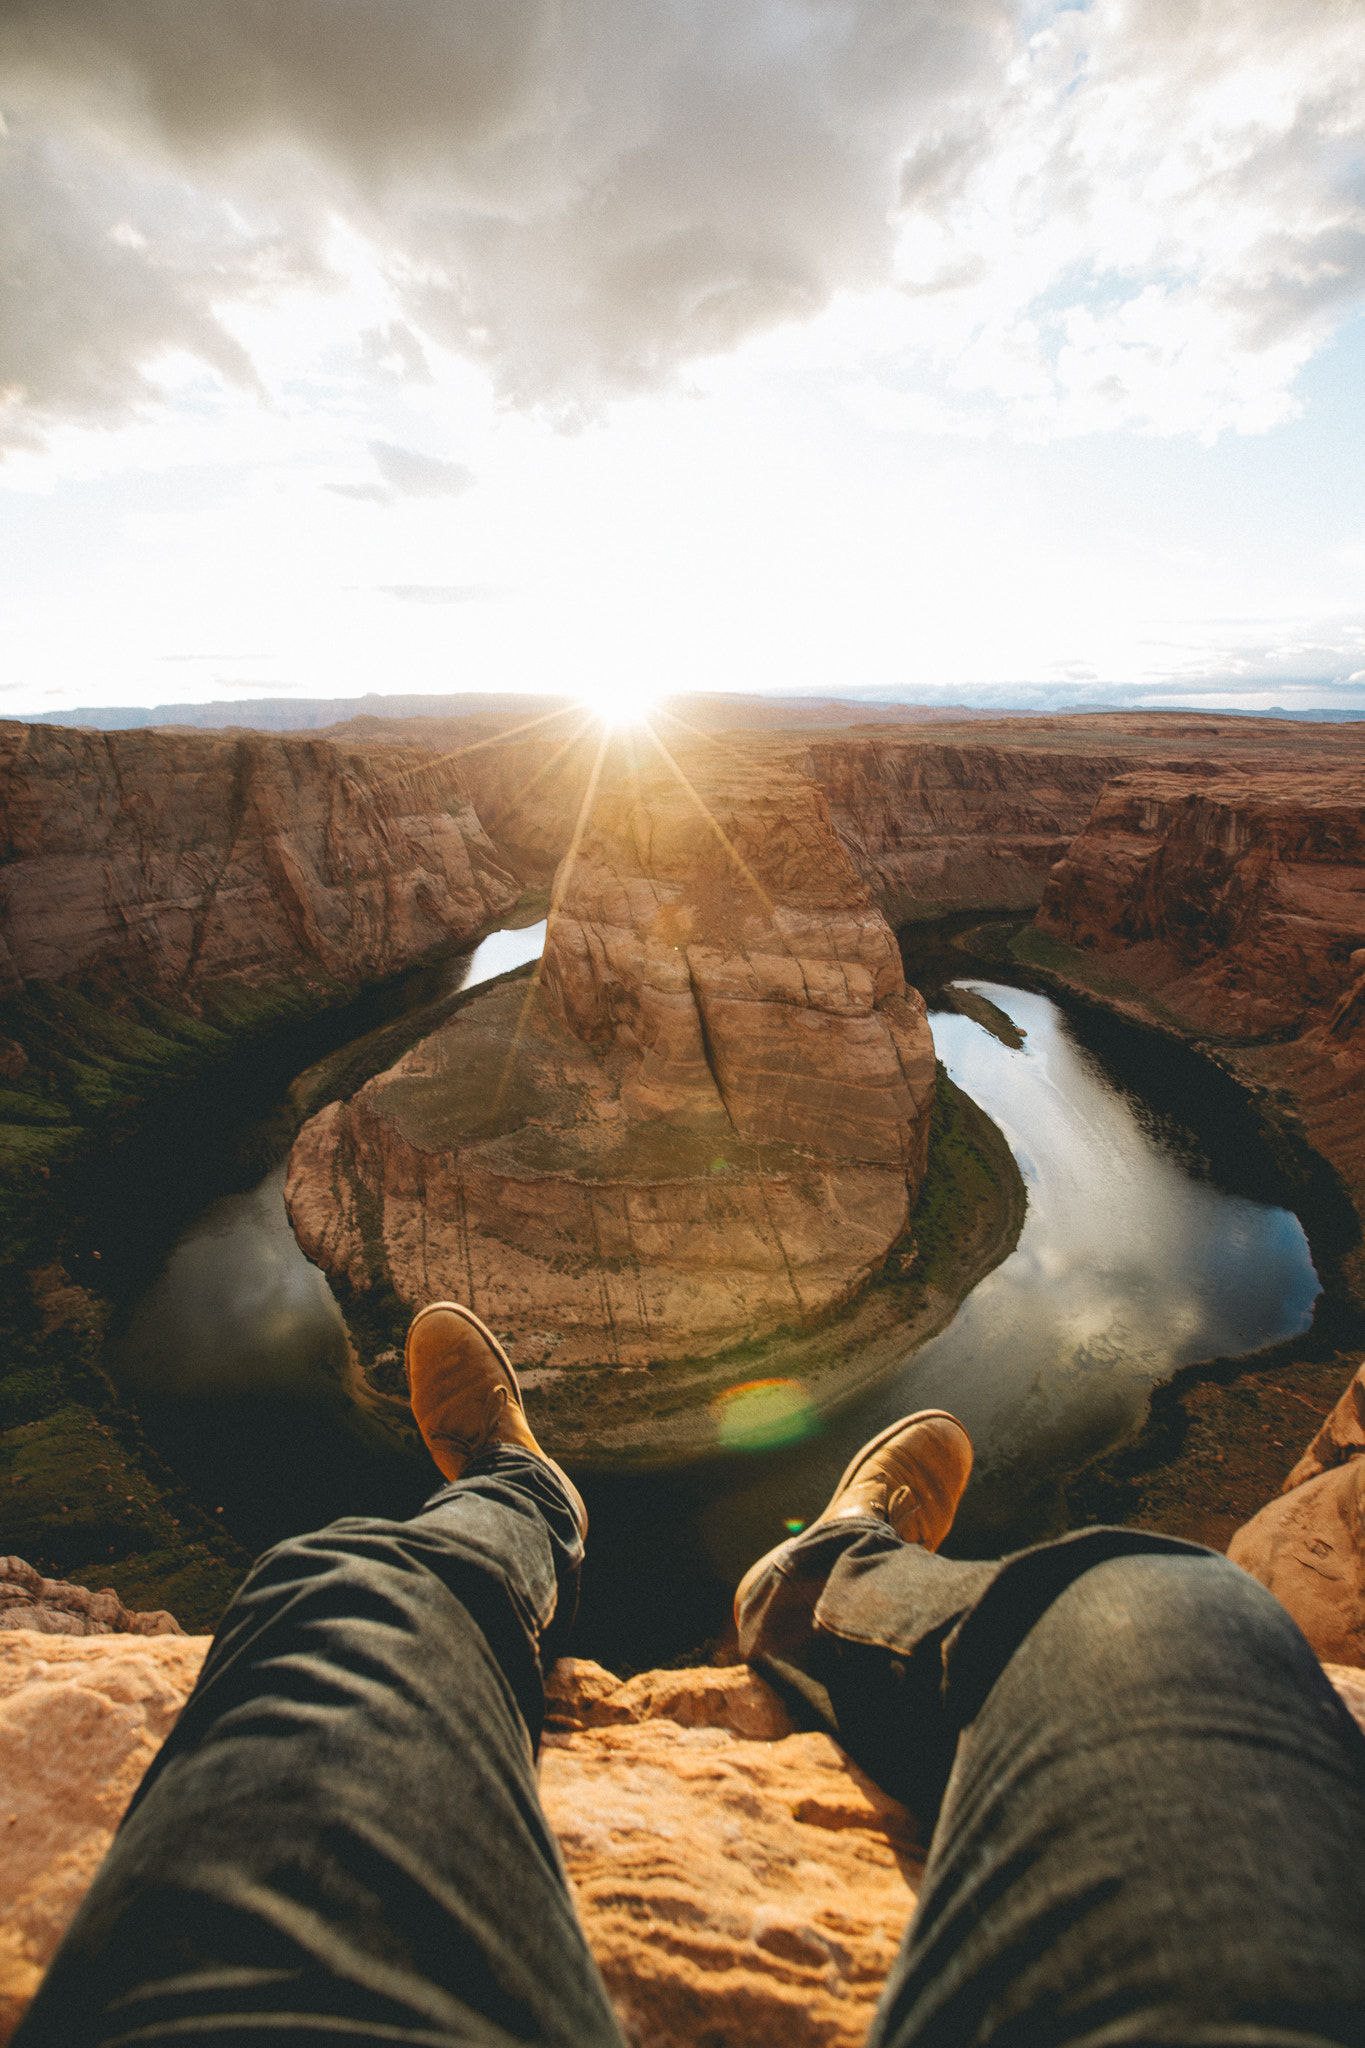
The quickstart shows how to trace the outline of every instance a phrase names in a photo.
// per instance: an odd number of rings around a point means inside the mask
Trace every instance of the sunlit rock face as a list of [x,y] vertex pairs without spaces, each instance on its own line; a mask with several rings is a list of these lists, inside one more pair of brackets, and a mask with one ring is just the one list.
[[1334,1019],[1338,1037],[1353,1030],[1342,1001],[1365,987],[1365,931],[1365,770],[1356,767],[1247,771],[1204,764],[1198,772],[1146,770],[1121,777],[1103,791],[1087,824],[1050,878],[1037,919],[1040,929],[1104,953],[1122,952],[1124,976],[1160,994],[1182,1017],[1209,1030],[1237,1037],[1301,1030]]
[[1287,1477],[1281,1492],[1236,1532],[1228,1546],[1228,1556],[1267,1586],[1288,1610],[1318,1656],[1357,1673],[1365,1663],[1365,1365],[1357,1368],[1336,1406]]
[[1086,750],[930,741],[889,736],[850,736],[812,742],[807,752],[808,767],[827,797],[836,830],[857,870],[893,923],[972,908],[1031,909],[1038,903],[1049,874],[1087,818],[1105,781],[1132,764],[1130,759],[1102,742]]
[[795,773],[747,775],[720,751],[683,777],[660,755],[637,760],[623,742],[604,767],[575,849],[562,865],[539,984],[481,997],[345,1105],[333,1106],[303,1129],[291,1158],[286,1197],[299,1241],[313,1260],[358,1291],[386,1281],[407,1305],[454,1294],[487,1319],[522,1364],[636,1364],[704,1355],[817,1318],[857,1292],[906,1226],[924,1169],[935,1066],[923,1002],[906,987],[894,938],[844,854],[818,789]]
[[103,733],[0,722],[0,994],[17,994],[25,982],[107,976],[192,1007],[213,987],[264,988],[292,977],[348,988],[406,966],[442,943],[467,937],[519,893],[476,817],[457,767],[422,750],[397,746],[348,746],[317,738],[143,730]]

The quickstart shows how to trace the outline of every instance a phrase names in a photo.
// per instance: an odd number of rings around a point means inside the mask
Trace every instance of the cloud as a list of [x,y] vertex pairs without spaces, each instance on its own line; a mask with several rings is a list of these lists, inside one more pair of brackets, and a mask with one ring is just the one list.
[[614,395],[648,389],[778,323],[810,320],[845,295],[882,294],[858,365],[895,398],[924,392],[941,409],[901,406],[904,426],[962,432],[961,408],[1014,433],[1257,430],[1287,413],[1298,368],[1365,293],[1365,50],[1357,0],[1108,0],[1050,10],[1010,0],[822,0],[517,0],[231,0],[7,0],[0,18],[0,101],[15,119],[0,159],[25,226],[4,229],[7,286],[0,387],[10,392],[10,438],[32,440],[53,419],[110,417],[153,398],[157,357],[187,350],[240,383],[253,375],[231,309],[327,275],[336,222],[367,252],[395,310],[357,340],[357,359],[388,376],[425,377],[433,343],[480,360],[508,400],[578,417]]
[[429,498],[455,496],[466,492],[476,481],[474,472],[462,463],[434,457],[390,443],[371,441],[368,447],[380,473],[391,490],[401,496]]
[[457,461],[432,456],[391,443],[371,440],[369,449],[383,482],[330,483],[326,487],[331,493],[359,501],[391,506],[401,497],[427,499],[460,496],[478,481],[472,469]]
[[481,601],[497,594],[496,587],[488,584],[454,585],[419,585],[401,584],[375,586],[379,591],[401,601],[425,604],[445,605]]

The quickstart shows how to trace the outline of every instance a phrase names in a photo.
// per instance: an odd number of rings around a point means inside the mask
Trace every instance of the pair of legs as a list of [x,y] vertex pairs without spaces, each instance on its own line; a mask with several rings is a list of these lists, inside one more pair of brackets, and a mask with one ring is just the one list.
[[[1217,2044],[1365,2043],[1365,1745],[1291,1621],[1264,1590],[1213,1553],[1128,1531],[1089,1531],[998,1564],[953,1563],[934,1554],[965,1474],[945,1418],[929,1418],[866,1446],[822,1519],[747,1574],[737,1604],[743,1651],[883,1784],[937,1823],[922,1896],[873,2028],[877,2043]],[[278,1547],[257,1564],[230,1608],[181,1720],[151,1769],[18,2037],[21,2047],[167,2043],[622,2043],[610,2003],[584,1943],[534,1784],[545,1670],[567,1637],[582,1554],[583,1505],[527,1429],[510,1371],[467,1311],[424,1311],[409,1342],[415,1411],[447,1482],[409,1523],[351,1520]]]

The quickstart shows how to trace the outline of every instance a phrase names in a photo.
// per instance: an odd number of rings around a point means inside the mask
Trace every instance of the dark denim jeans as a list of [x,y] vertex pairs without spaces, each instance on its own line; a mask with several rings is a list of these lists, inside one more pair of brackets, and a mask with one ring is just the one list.
[[830,1730],[871,1777],[908,1803],[934,1832],[920,1899],[869,2036],[874,2048],[1062,2048],[1178,2043],[1212,2048],[1307,2048],[1365,2040],[1365,1741],[1294,1624],[1271,1594],[1220,1555],[1174,1539],[1127,1530],[1086,1530],[998,1563],[958,1563],[901,1542],[883,1522],[859,1515],[817,1525],[782,1550],[745,1600],[739,1646],[808,1719]]
[[279,1546],[256,1564],[228,1611],[182,1717],[149,1771],[16,2039],[27,2048],[129,2044],[423,2044],[543,2042],[621,2048],[620,2030],[575,1916],[558,1849],[539,1804],[533,1759],[544,1712],[543,1670],[561,1651],[575,1607],[582,1546],[562,1489],[544,1463],[520,1449],[494,1450],[407,1523],[352,1519]]
[[[753,1589],[741,1621],[748,1654],[876,1775],[938,1822],[922,1897],[873,2031],[881,2044],[1197,2043],[1202,2048],[1365,2042],[1365,1744],[1277,1602],[1211,1552],[1122,1532],[1091,1532],[996,1565],[955,1564],[902,1544],[884,1525],[861,1517],[818,1527],[788,1547]],[[534,1782],[545,1668],[564,1645],[582,1550],[555,1476],[526,1452],[497,1450],[405,1524],[354,1520],[282,1545],[259,1562],[229,1610],[186,1711],[147,1776],[18,2036],[22,2048],[285,2042],[623,2046],[609,2001],[583,1940]]]

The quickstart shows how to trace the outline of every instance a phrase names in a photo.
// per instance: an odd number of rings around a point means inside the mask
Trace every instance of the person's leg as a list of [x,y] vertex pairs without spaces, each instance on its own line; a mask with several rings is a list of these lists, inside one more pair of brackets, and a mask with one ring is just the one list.
[[876,2048],[1005,2040],[1018,2045],[1159,2041],[1212,2043],[1365,2042],[1365,1886],[1347,1846],[1365,1823],[1365,1744],[1293,1624],[1261,1587],[1205,1549],[1143,1531],[1086,1530],[994,1564],[947,1561],[913,1538],[916,1461],[927,1498],[943,1497],[941,1448],[910,1418],[897,1445],[911,1500],[889,1515],[896,1493],[877,1453],[864,1466],[864,1500],[842,1486],[813,1528],[760,1561],[742,1581],[737,1606],[741,1652],[935,1833],[921,1901],[873,2031]]
[[557,1846],[539,1806],[533,1760],[544,1708],[542,1675],[571,1619],[582,1552],[583,1506],[556,1466],[521,1441],[522,1424],[471,1433],[444,1468],[457,1473],[409,1523],[353,1519],[281,1545],[258,1562],[231,1605],[182,1717],[150,1770],[15,2042],[27,2048],[112,2048],[115,2043],[326,2041],[424,2044],[543,2042],[621,2046],[621,2034],[577,1920]]
[[945,1701],[951,1719],[968,1713],[914,1918],[871,2033],[873,2047],[1097,2048],[1161,2042],[1225,2048],[1302,2048],[1365,2043],[1365,1742],[1291,1619],[1265,1590],[1220,1556],[1119,1555],[1084,1572],[1055,1597],[989,1682],[1000,1647],[992,1619],[978,1609],[947,1658]]

